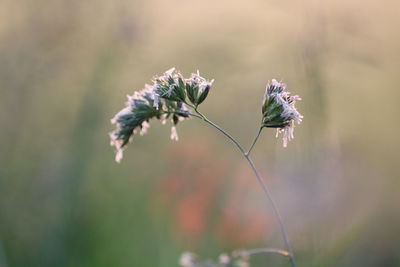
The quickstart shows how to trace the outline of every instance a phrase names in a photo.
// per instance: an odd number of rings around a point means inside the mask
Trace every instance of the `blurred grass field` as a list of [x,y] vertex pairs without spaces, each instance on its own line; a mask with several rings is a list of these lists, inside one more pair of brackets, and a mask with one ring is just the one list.
[[[265,200],[255,179],[241,157],[223,136],[194,119],[179,125],[180,142],[169,141],[169,127],[154,123],[146,136],[134,139],[121,164],[115,164],[107,133],[112,130],[110,118],[123,107],[126,95],[142,88],[152,77],[174,66],[186,75],[199,69],[203,76],[216,80],[202,111],[234,135],[247,147],[257,130],[261,114],[261,101],[267,81],[273,78],[283,79],[291,92],[304,98],[297,106],[306,119],[295,131],[295,138],[285,150],[273,131],[264,132],[254,152],[255,163],[266,178],[281,211],[300,266],[316,267],[337,266],[400,266],[399,128],[397,124],[400,75],[400,1],[386,1],[286,1],[135,0],[93,1],[2,0],[0,7],[0,266],[176,266],[180,254],[187,250],[195,251],[205,258],[215,258],[222,252],[239,248],[282,247],[281,238],[270,208],[265,211]],[[262,266],[266,260],[273,266],[288,266],[284,259],[269,255],[255,257],[252,266]]]

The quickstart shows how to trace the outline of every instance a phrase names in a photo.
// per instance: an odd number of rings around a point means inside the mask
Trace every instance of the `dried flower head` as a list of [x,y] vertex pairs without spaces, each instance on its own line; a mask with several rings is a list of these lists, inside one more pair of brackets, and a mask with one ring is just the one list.
[[179,122],[190,117],[190,113],[185,105],[189,105],[195,108],[204,101],[207,96],[213,81],[209,82],[204,78],[200,76],[198,72],[187,79],[183,78],[182,74],[174,68],[171,68],[162,75],[153,78],[153,85],[146,84],[144,89],[134,92],[133,96],[128,96],[127,106],[115,115],[111,122],[116,125],[116,129],[110,133],[111,145],[115,147],[116,151],[116,161],[120,162],[127,144],[132,140],[133,135],[139,132],[140,135],[145,134],[150,126],[150,120],[155,118],[159,120],[164,124],[167,119],[171,118],[173,124],[170,136],[172,140],[178,140],[178,136],[176,126]]
[[186,82],[186,89],[188,97],[192,104],[193,104],[197,107],[200,104],[205,100],[214,81],[215,80],[207,81],[205,78],[201,77],[199,71],[196,72],[198,73],[192,73],[191,78],[187,79]]
[[290,92],[285,91],[286,85],[273,79],[272,82],[267,85],[263,100],[262,113],[263,114],[262,127],[277,128],[277,138],[280,133],[284,134],[283,135],[283,146],[286,147],[288,142],[289,141],[294,138],[293,132],[294,130],[294,123],[300,124],[302,120],[303,116],[299,113],[295,107],[296,100],[302,100],[298,95],[292,96],[291,97]]

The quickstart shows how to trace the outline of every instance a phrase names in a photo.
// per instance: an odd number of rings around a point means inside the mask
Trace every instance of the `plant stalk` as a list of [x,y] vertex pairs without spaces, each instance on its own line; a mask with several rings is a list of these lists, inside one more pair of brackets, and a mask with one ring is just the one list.
[[282,218],[267,186],[265,182],[257,170],[249,154],[257,141],[262,129],[261,127],[252,145],[247,153],[245,151],[239,143],[228,133],[219,126],[210,120],[196,109],[194,111],[198,114],[197,118],[201,117],[201,119],[210,125],[215,128],[223,134],[235,144],[247,161],[261,186],[263,191],[270,202],[272,206],[273,210],[278,222],[279,226],[283,239],[286,250],[287,250],[289,259],[292,267],[297,267],[293,251],[291,246],[283,223]]
[[263,127],[260,127],[260,128],[253,142],[248,151],[247,153],[246,151],[246,155],[249,156],[251,152],[259,137],[262,131]]
[[244,251],[243,252],[244,254],[249,256],[251,255],[263,253],[270,253],[279,254],[283,256],[288,257],[290,258],[290,254],[285,250],[278,249],[272,248],[254,248],[256,249],[252,249]]

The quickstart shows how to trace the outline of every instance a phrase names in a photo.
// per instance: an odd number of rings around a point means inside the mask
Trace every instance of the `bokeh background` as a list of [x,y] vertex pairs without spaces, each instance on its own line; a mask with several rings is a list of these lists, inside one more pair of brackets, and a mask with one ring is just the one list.
[[[148,134],[134,139],[121,164],[114,163],[114,150],[109,146],[110,118],[123,107],[126,95],[142,88],[152,77],[174,66],[187,75],[199,69],[202,75],[216,80],[202,111],[236,137],[247,148],[259,127],[261,101],[266,83],[273,78],[285,80],[289,90],[303,98],[298,107],[305,117],[304,123],[295,129],[295,138],[285,150],[273,130],[265,131],[252,156],[270,187],[281,211],[300,266],[400,266],[400,200],[398,107],[400,76],[400,1],[347,0],[305,1],[273,0],[201,0],[89,0],[85,1],[69,0],[2,0],[0,6],[0,266],[176,266],[182,251],[194,251],[205,259],[239,248],[284,247],[273,214],[248,166],[229,141],[213,129],[194,119],[179,125],[180,142],[169,141],[170,128],[157,122],[152,124]],[[286,260],[274,255],[257,255],[252,260],[252,266],[289,266]]]

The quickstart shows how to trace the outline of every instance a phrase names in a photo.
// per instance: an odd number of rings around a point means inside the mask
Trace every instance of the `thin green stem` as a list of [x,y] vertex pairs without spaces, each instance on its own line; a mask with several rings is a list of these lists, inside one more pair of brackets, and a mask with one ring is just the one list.
[[248,256],[256,254],[265,253],[270,253],[279,254],[283,256],[291,258],[290,257],[290,253],[285,250],[270,248],[256,248],[254,249],[242,251],[244,252],[241,252],[247,256]]
[[288,238],[283,222],[282,218],[275,203],[269,190],[265,182],[260,175],[257,170],[253,162],[249,156],[248,155],[244,155],[246,159],[250,165],[266,196],[270,202],[273,209],[273,211],[277,219],[281,232],[285,246],[286,250],[288,251],[290,255],[289,259],[292,265],[292,267],[296,267],[296,264],[293,251]]
[[245,151],[239,143],[229,134],[219,126],[211,121],[196,109],[195,110],[195,111],[203,120],[218,130],[222,133],[233,142],[243,155],[247,154],[245,152]]
[[245,154],[249,156],[251,152],[259,137],[262,131],[263,127],[260,127],[260,128],[254,140],[247,153]]
[[[297,267],[296,263],[291,245],[290,244],[282,219],[280,214],[269,190],[265,182],[257,170],[254,164],[249,155],[250,150],[246,153],[240,144],[229,134],[219,126],[210,120],[196,109],[195,108],[195,112],[200,116],[195,116],[200,118],[207,123],[218,130],[233,142],[240,151],[247,161],[261,186],[263,191],[270,202],[272,206],[275,215],[277,219],[286,249],[289,255],[288,256],[292,267]],[[261,131],[261,129],[255,140],[254,145],[257,140]]]

